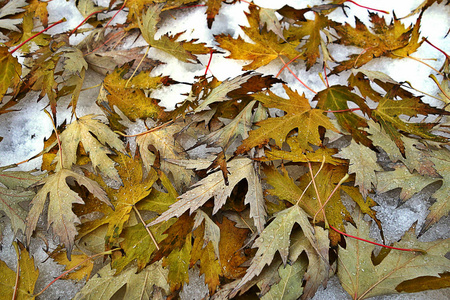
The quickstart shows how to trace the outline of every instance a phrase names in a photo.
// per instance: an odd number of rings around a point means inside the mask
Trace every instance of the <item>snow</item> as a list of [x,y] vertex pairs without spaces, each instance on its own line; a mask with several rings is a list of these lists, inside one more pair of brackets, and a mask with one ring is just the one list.
[[[8,165],[25,160],[39,153],[43,147],[43,140],[51,135],[53,128],[50,120],[43,110],[48,104],[47,97],[37,102],[37,93],[32,93],[13,108],[21,111],[0,115],[0,134],[4,139],[0,143],[1,165]],[[235,38],[244,34],[239,26],[249,25],[243,11],[248,11],[245,2],[232,5],[223,5],[210,31],[206,26],[205,7],[190,8],[173,12],[173,17],[162,23],[158,34],[185,32],[182,37],[188,39],[194,38],[211,46],[216,46],[212,36],[221,33],[229,34]],[[380,195],[374,195],[374,200],[380,204],[375,209],[384,229],[384,235],[387,243],[397,241],[415,222],[418,229],[422,226],[430,204],[430,193],[419,193],[403,204],[398,201],[398,192],[394,191]],[[408,81],[417,89],[430,94],[436,94],[438,88],[428,76],[433,72],[422,63],[406,58],[402,59],[378,58],[363,66],[364,69],[383,71],[397,81]],[[157,49],[150,49],[149,56],[167,63],[154,69],[152,75],[168,75],[178,81],[192,83],[195,76],[204,74],[209,55],[198,56],[201,64],[183,63]],[[444,37],[450,25],[450,7],[435,4],[424,13],[421,24],[421,34],[450,54],[450,43]],[[52,28],[48,33],[53,34],[72,30],[84,19],[76,8],[73,0],[53,0],[48,3],[49,22],[55,22],[65,17],[67,21]],[[62,268],[51,261],[43,251],[44,245],[41,240],[33,240],[32,252],[41,271],[37,291],[62,272]],[[209,73],[221,80],[234,77],[243,73],[242,67],[246,62],[224,59],[229,53],[221,54],[217,53],[213,55]],[[382,9],[392,13],[384,17],[390,21],[395,10],[396,17],[403,17],[420,4],[422,0],[399,1],[385,0],[376,1],[358,0],[360,4]],[[190,86],[183,84],[163,88],[153,93],[152,97],[158,98],[167,109],[171,109],[186,97],[179,94],[189,92]],[[297,62],[290,65],[291,69],[309,86],[316,91],[323,90],[324,86],[318,74],[323,72],[319,63],[306,73],[304,62]],[[354,15],[369,27],[368,11],[351,3],[345,3],[351,9],[346,9],[347,17],[340,8],[328,16],[332,19],[339,22],[347,22],[354,25]],[[81,285],[76,285],[67,281],[58,281],[43,295],[42,299],[70,299]],[[82,92],[77,110],[78,117],[90,113],[101,113],[94,103],[100,88],[96,88]],[[330,299],[347,299],[348,295],[343,290],[336,277],[330,279],[326,289],[320,288],[313,300]],[[448,290],[441,290],[412,294],[378,297],[377,300],[436,299],[448,299]],[[413,56],[419,58],[431,58],[425,62],[439,70],[444,61],[444,56],[425,42]],[[184,299],[194,299],[204,294],[205,288],[197,271],[190,271],[191,283],[183,288]],[[450,237],[449,227],[450,218],[444,218],[419,238],[424,241]],[[10,226],[6,226],[0,256],[12,269],[16,264],[15,250],[11,247],[12,237]],[[314,95],[302,85],[285,69],[280,76],[291,87],[311,99]],[[303,9],[305,1],[286,1],[257,0],[256,4],[269,8],[279,8],[286,4]],[[70,121],[70,109],[65,110],[68,99],[58,102],[58,124]],[[342,60],[350,53],[347,46],[331,45],[330,50],[335,59]],[[262,73],[276,75],[283,65],[277,60],[257,70]],[[328,78],[330,84],[345,84],[350,72],[346,71],[339,76],[332,76]],[[85,87],[93,86],[101,82],[101,76],[88,72]],[[19,167],[24,170],[30,170],[40,166],[42,158],[38,158]],[[128,133],[135,133],[144,128],[143,121],[129,129]],[[402,20],[406,25],[414,24],[418,14]],[[121,12],[113,23],[122,23],[126,17],[126,12]],[[75,44],[82,40],[84,36],[79,34],[71,37],[70,42]],[[435,105],[441,105],[435,99],[425,96],[424,100]],[[308,5],[323,4],[321,0],[307,1]],[[98,0],[99,5],[108,6],[109,0]],[[274,87],[275,92],[282,94],[281,85]],[[56,245],[50,239],[50,249],[54,249]],[[360,53],[361,49],[354,48],[352,53]],[[141,45],[146,45],[141,38],[137,43]],[[87,29],[91,25],[84,25]]]

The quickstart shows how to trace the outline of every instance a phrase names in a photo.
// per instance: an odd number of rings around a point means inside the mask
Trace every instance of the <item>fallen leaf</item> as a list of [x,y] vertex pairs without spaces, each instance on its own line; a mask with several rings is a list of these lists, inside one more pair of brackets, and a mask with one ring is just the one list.
[[49,200],[47,218],[47,228],[52,227],[53,233],[59,236],[61,243],[65,245],[69,260],[74,243],[74,239],[77,233],[75,225],[80,223],[80,219],[72,212],[72,203],[85,204],[83,200],[76,192],[72,191],[67,182],[68,178],[72,178],[81,186],[85,187],[98,199],[108,205],[113,209],[115,208],[110,202],[106,194],[96,182],[75,172],[65,169],[60,169],[59,171],[36,183],[36,185],[45,185],[40,189],[31,202],[32,206],[27,217],[27,227],[25,233],[29,244],[31,236],[36,227],[40,215],[44,212],[44,208],[48,198]]
[[[431,242],[419,242],[415,236],[414,231],[412,227],[398,243],[394,243],[394,247],[419,249],[425,253],[391,250],[387,256],[379,264],[374,265],[371,257],[375,246],[366,242],[346,237],[346,248],[339,246],[338,255],[338,269],[337,274],[344,289],[351,295],[353,299],[364,299],[380,295],[391,294],[397,293],[395,289],[399,284],[407,280],[422,276],[437,276],[441,273],[450,270],[450,262],[445,256],[450,245],[450,239],[438,240]],[[357,227],[356,228],[351,225],[346,226],[347,233],[362,238],[369,239],[369,224],[362,220],[362,213],[353,218]]]
[[[62,151],[62,155],[58,153],[55,158],[58,163],[57,170],[63,168],[70,168],[77,162],[77,150],[81,142],[84,149],[88,153],[93,165],[94,169],[98,168],[103,174],[116,181],[121,182],[120,178],[117,171],[114,167],[115,163],[107,154],[114,154],[106,145],[125,154],[125,148],[122,142],[114,132],[107,126],[98,120],[94,119],[95,115],[86,115],[72,122],[60,135]],[[60,155],[63,157],[61,162]]]
[[270,118],[257,123],[256,125],[261,126],[257,129],[249,132],[249,137],[243,141],[241,145],[237,148],[237,153],[243,153],[256,146],[267,144],[271,138],[274,139],[276,144],[281,147],[291,131],[298,129],[300,148],[307,150],[313,150],[309,144],[318,145],[322,144],[319,133],[319,126],[338,132],[322,109],[312,109],[308,100],[304,97],[293,91],[288,87],[284,85],[284,89],[289,96],[289,100],[280,97],[270,92],[268,96],[261,93],[255,94],[254,98],[259,101],[266,107],[270,108],[275,107],[286,112],[286,115],[276,118]]
[[236,158],[227,163],[230,174],[229,177],[229,183],[227,186],[221,173],[217,172],[211,174],[207,177],[194,184],[190,190],[180,196],[178,201],[171,206],[170,209],[161,214],[151,225],[166,221],[173,217],[177,217],[188,211],[193,212],[207,202],[210,198],[215,197],[213,213],[214,215],[225,203],[228,197],[231,193],[235,185],[245,178],[248,182],[248,191],[245,200],[245,204],[250,204],[250,215],[253,219],[258,230],[261,231],[264,227],[266,213],[265,208],[261,185],[257,171],[253,168],[253,162],[247,158]]

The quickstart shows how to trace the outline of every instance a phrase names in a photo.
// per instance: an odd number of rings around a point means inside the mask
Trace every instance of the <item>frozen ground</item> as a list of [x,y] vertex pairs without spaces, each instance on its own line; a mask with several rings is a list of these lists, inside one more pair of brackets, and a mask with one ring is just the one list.
[[[51,122],[42,110],[48,103],[46,98],[36,103],[37,95],[31,95],[16,106],[21,111],[0,115],[0,136],[5,137],[0,144],[0,165],[7,165],[28,159],[41,151],[44,138],[50,136],[52,129]],[[206,28],[205,8],[201,7],[180,10],[174,13],[174,18],[167,20],[160,29],[159,33],[186,31],[186,36],[214,46],[212,35],[225,32],[235,37],[243,33],[238,25],[248,25],[244,13],[248,5],[242,4],[226,5],[221,9],[210,31]],[[413,223],[423,224],[430,203],[430,191],[424,191],[402,204],[398,199],[397,191],[374,196],[379,205],[376,209],[388,241],[398,240]],[[435,95],[438,89],[428,76],[432,72],[429,68],[415,61],[407,59],[397,60],[383,58],[372,61],[363,68],[383,71],[397,81],[408,80],[416,89]],[[421,34],[450,54],[450,44],[445,36],[450,24],[450,7],[434,5],[424,13],[421,25]],[[157,50],[151,49],[149,55],[166,63],[156,68],[152,73],[170,75],[173,79],[191,83],[196,75],[203,75],[209,56],[200,56],[201,65],[185,64]],[[72,29],[81,22],[82,17],[75,7],[73,1],[54,0],[49,3],[50,23],[65,17],[68,21],[55,27],[50,33],[61,32]],[[50,260],[42,250],[44,243],[32,240],[32,251],[41,273],[36,290],[39,290],[55,277],[61,273],[62,268]],[[394,1],[382,0],[378,1],[358,0],[360,4],[382,9],[392,13],[385,18],[390,19],[393,11],[399,17],[404,16],[420,4],[423,0]],[[214,54],[209,72],[221,80],[241,74],[244,62],[225,60],[224,55]],[[70,299],[82,285],[58,280],[40,299]],[[180,94],[188,91],[189,87],[185,85],[167,87],[151,95],[162,100],[162,105],[170,109],[177,103],[184,99]],[[295,72],[309,86],[316,91],[325,87],[317,74],[322,71],[320,66],[314,67],[307,73],[302,62],[290,66]],[[333,20],[354,24],[354,15],[368,25],[368,12],[348,2],[347,18],[341,10],[337,10],[330,15]],[[421,293],[379,297],[378,300],[435,299],[450,299],[449,289]],[[332,278],[325,289],[320,289],[314,300],[343,299],[349,298],[340,286],[337,279]],[[99,89],[91,89],[82,93],[77,112],[78,116],[99,111],[94,104]],[[12,236],[10,227],[6,225],[0,256],[10,267],[15,268],[15,252],[11,246]],[[198,277],[198,272],[192,272],[191,284],[187,286],[181,294],[186,299],[202,299],[205,289]],[[449,225],[450,218],[444,218],[420,238],[424,240],[450,237]],[[442,66],[444,57],[425,43],[413,56],[423,58],[436,58],[426,62],[438,69]],[[322,4],[322,1],[278,1],[262,0],[254,2],[262,7],[275,8],[282,7],[286,3],[297,8],[302,8],[306,5]],[[279,77],[288,83],[290,87],[304,93],[311,99],[312,93],[302,86],[286,69]],[[269,65],[258,70],[262,73],[276,75],[282,66],[277,60]],[[350,53],[338,45],[330,47],[335,59],[342,60]],[[101,82],[101,77],[93,73],[89,73],[85,82],[86,87],[93,86]],[[69,110],[64,111],[65,103],[58,103],[58,121],[62,122],[70,116]],[[344,73],[339,76],[330,76],[330,85],[341,83],[345,84],[348,73]],[[21,166],[22,169],[33,169],[42,163],[39,158]],[[415,22],[416,14],[402,21],[408,25]],[[126,12],[117,17],[116,22],[123,22]],[[83,36],[77,36],[70,40],[75,43],[81,40]],[[107,6],[108,0],[99,0],[99,4]],[[436,104],[433,99],[425,96],[425,101]],[[356,54],[361,49],[354,49]],[[373,237],[378,236],[374,230]],[[0,217],[0,222],[6,219]]]

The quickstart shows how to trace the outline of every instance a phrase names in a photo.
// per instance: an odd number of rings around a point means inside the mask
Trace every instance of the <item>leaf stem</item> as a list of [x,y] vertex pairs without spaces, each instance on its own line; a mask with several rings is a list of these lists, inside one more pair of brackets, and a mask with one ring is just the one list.
[[149,227],[145,226],[147,225],[143,219],[140,213],[137,208],[133,204],[133,208],[136,213],[138,216],[143,225],[147,231],[153,242],[157,250],[160,250],[160,248],[155,238],[149,228]]
[[315,224],[315,220],[317,215],[319,212],[319,211],[323,211],[325,214],[324,209],[326,205],[337,190],[342,184],[343,183],[349,178],[349,174],[345,174],[345,175],[339,182],[335,187],[325,202],[315,214],[313,220],[313,224]]
[[62,19],[56,22],[50,26],[44,29],[27,39],[16,47],[9,53],[12,54],[16,51],[26,43],[31,40],[33,39],[44,32],[50,29],[58,24],[59,24],[65,21],[65,18]]
[[90,14],[77,26],[69,33],[69,37],[81,26],[93,15],[99,13],[103,12],[105,10],[101,10],[93,12]]
[[[315,178],[312,169],[311,164],[308,160],[308,166],[311,176],[311,180],[313,184],[316,194],[320,207],[321,207],[318,212],[321,211],[322,211],[325,224],[326,227],[328,227],[328,223],[326,217],[325,212],[322,208],[324,207],[325,203],[323,206],[322,204],[315,180]],[[316,214],[314,217],[314,221],[313,222],[315,221],[315,217],[316,217],[317,213]]]
[[110,254],[114,251],[120,250],[120,248],[115,248],[117,249],[114,249],[99,253],[88,257],[70,269],[63,273],[57,277],[52,281],[38,293],[34,295],[34,297],[38,297],[40,295],[47,289],[55,282],[66,275],[71,272],[77,268],[81,265],[85,263],[86,261],[91,260],[97,257],[105,255]]
[[120,8],[107,23],[105,26],[105,28],[107,28],[112,20],[116,17],[119,12],[122,11],[125,6],[125,5],[127,1],[128,0],[125,0],[123,4]]
[[330,225],[329,225],[331,229],[332,229],[340,234],[349,237],[365,242],[379,246],[390,249],[404,251],[413,252],[417,252],[422,254],[426,254],[426,251],[421,249],[416,249],[402,248],[394,247],[378,243],[368,240],[355,236],[345,233],[337,229]]
[[350,109],[337,110],[331,111],[326,111],[324,112],[330,113],[334,113],[347,112],[351,112],[361,110],[361,108],[352,108]]
[[19,277],[20,267],[20,255],[17,243],[15,241],[14,243],[14,247],[16,252],[17,258],[16,276],[13,295],[12,298],[12,300],[15,300],[17,296],[18,287],[19,281],[20,275]]
[[280,55],[279,57],[281,61],[282,61],[285,66],[289,71],[302,85],[315,94],[317,94],[317,92],[316,92],[309,87],[302,81],[299,79],[297,75],[295,75],[295,74],[284,61]]
[[206,76],[210,66],[212,59],[213,54],[213,50],[211,50],[210,53],[210,57],[206,68],[205,73],[204,75]]
[[423,40],[433,47],[434,48],[436,49],[445,55],[447,59],[450,59],[450,56],[444,51],[433,44],[425,37],[423,37]]
[[127,81],[125,85],[125,87],[126,89],[130,81],[134,76],[140,66],[145,58],[147,57],[149,51],[151,46],[149,45],[147,48],[146,52],[145,53],[141,59],[138,65],[135,69],[131,76],[130,77]]
[[147,134],[160,129],[173,123],[174,123],[177,118],[175,119],[174,119],[162,124],[162,125],[152,128],[144,132],[143,132],[136,134],[128,135],[121,133],[123,132],[116,131],[114,132],[124,137],[135,137]]
[[359,7],[364,8],[366,9],[375,11],[380,12],[385,14],[389,14],[389,12],[383,10],[377,9],[372,8],[365,6],[359,4],[354,1],[350,0],[346,0],[345,2],[350,2]]
[[[296,205],[298,205],[300,201],[303,197],[306,192],[312,183],[312,181],[310,181],[303,191],[296,203]],[[326,159],[324,155],[323,156],[321,165],[319,169],[314,176],[314,178],[318,176],[318,175],[322,169],[324,165],[325,161],[325,159]]]

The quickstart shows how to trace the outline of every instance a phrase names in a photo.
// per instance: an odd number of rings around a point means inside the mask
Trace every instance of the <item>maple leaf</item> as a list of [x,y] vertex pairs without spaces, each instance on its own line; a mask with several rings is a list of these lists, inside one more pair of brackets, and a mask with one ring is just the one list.
[[326,148],[319,148],[315,151],[306,151],[300,146],[299,137],[297,136],[291,136],[286,139],[287,144],[289,145],[290,151],[285,151],[273,148],[265,151],[265,156],[266,154],[268,160],[286,160],[294,162],[322,162],[325,158],[325,162],[330,164],[337,165],[346,163],[346,161],[332,156],[338,153],[338,149]]
[[26,188],[40,180],[43,176],[30,174],[33,172],[11,171],[3,171],[9,168],[9,166],[0,168],[0,181],[6,188],[0,186],[0,209],[9,217],[14,234],[17,234],[20,229],[23,233],[25,232],[26,222],[27,210],[22,207],[20,203],[31,200],[35,194],[33,191],[26,190]]
[[63,247],[59,247],[53,251],[50,255],[51,258],[59,264],[65,266],[66,271],[70,270],[73,268],[77,268],[64,276],[63,279],[71,279],[79,281],[83,280],[85,278],[89,278],[94,266],[94,262],[85,254],[77,250],[73,251],[71,254],[71,260],[69,261],[65,252],[62,248]]
[[[30,12],[27,12],[23,17],[22,31],[22,35],[18,38],[14,38],[7,44],[12,44],[12,40],[14,45],[18,45],[27,40],[37,33],[32,31],[34,27],[34,23],[33,21],[35,13],[34,11]],[[50,36],[45,34],[41,34],[36,37],[32,39],[32,44],[33,43],[39,46],[47,46],[49,43]],[[27,43],[20,47],[20,51],[24,53],[29,53],[31,49],[30,43]]]
[[370,115],[370,110],[364,99],[354,93],[353,94],[347,86],[335,85],[323,90],[316,94],[313,100],[317,100],[317,108],[327,110],[336,111],[335,116],[340,126],[347,131],[352,134],[352,136],[356,141],[365,145],[370,145],[370,141],[366,137],[367,133],[363,131],[360,127],[367,127],[367,123],[365,119],[350,111],[348,106],[347,101],[350,101],[358,105],[362,111]]
[[186,237],[184,245],[181,249],[176,249],[171,252],[163,261],[163,266],[169,266],[168,280],[170,285],[170,289],[172,292],[180,289],[183,284],[189,282],[189,278],[188,273],[190,256],[192,247],[191,241],[192,235],[190,232]]
[[187,154],[185,150],[175,138],[174,135],[182,129],[179,125],[172,125],[138,136],[136,140],[144,165],[144,169],[148,170],[152,167],[156,158],[156,154],[148,148],[153,147],[158,151],[161,158],[161,169],[168,174],[172,174],[175,181],[175,187],[179,189],[189,185],[194,174],[192,171],[166,161],[170,159],[182,159],[187,158]]
[[[321,199],[320,203],[314,188],[310,187],[304,192],[305,189],[311,181],[311,175],[308,173],[299,178],[300,186],[297,186],[294,181],[289,175],[286,169],[282,168],[282,175],[274,167],[269,167],[263,168],[267,183],[275,188],[266,191],[270,194],[276,196],[281,200],[287,201],[296,205],[300,198],[301,200],[298,204],[308,215],[313,216],[319,211],[323,203],[329,196],[334,188],[347,173],[347,166],[335,166],[328,164],[324,164],[321,171],[315,178],[317,188]],[[358,205],[364,213],[368,214],[375,219],[375,213],[370,207],[377,205],[374,201],[368,197],[365,201],[356,187],[344,186],[342,184],[329,200],[324,210],[328,223],[343,230],[343,220],[350,220],[350,215],[345,207],[342,203],[339,194],[341,190],[348,194]],[[339,236],[332,231],[330,234],[330,238],[333,243],[339,242]],[[312,168],[314,175],[321,166],[317,163],[313,163]],[[318,213],[316,217],[316,221],[323,220],[323,213]],[[351,176],[347,181],[352,180]]]
[[373,142],[374,145],[379,147],[386,151],[390,159],[393,163],[400,161],[406,166],[411,173],[415,170],[422,175],[427,175],[433,177],[439,177],[439,175],[434,168],[434,164],[430,159],[431,155],[430,151],[426,149],[422,143],[415,139],[402,136],[400,138],[405,147],[405,152],[403,156],[396,144],[384,130],[372,120],[368,120],[369,128],[365,130],[370,134],[370,138]]
[[126,153],[122,142],[114,132],[107,126],[98,120],[94,119],[95,115],[87,115],[73,121],[60,135],[62,151],[62,162],[58,153],[55,159],[58,162],[57,169],[66,168],[70,168],[77,162],[77,150],[81,142],[84,149],[88,153],[93,165],[94,169],[98,168],[103,174],[116,181],[121,182],[120,178],[117,171],[114,167],[115,163],[108,155],[114,153],[107,148],[106,144],[122,153]]
[[285,266],[286,265],[289,252],[290,237],[291,231],[295,223],[299,224],[310,242],[315,244],[315,240],[312,226],[310,225],[307,214],[299,206],[295,205],[278,213],[273,221],[264,229],[256,240],[253,245],[254,248],[258,247],[258,250],[253,259],[250,266],[247,270],[245,275],[233,290],[232,294],[235,294],[243,285],[254,277],[260,274],[265,265],[269,265],[272,261],[276,252],[278,251]]
[[0,46],[0,68],[1,72],[0,77],[0,99],[3,99],[3,97],[6,93],[9,87],[13,87],[15,90],[20,81],[20,77],[22,72],[22,66],[18,62],[17,58],[12,56],[9,52],[7,47]]
[[230,35],[221,34],[215,36],[215,38],[221,48],[225,49],[231,52],[231,53],[227,58],[246,60],[251,60],[251,62],[243,67],[243,70],[253,70],[266,65],[282,55],[287,56],[289,60],[293,59],[299,55],[299,53],[294,45],[280,41],[279,37],[272,31],[259,30],[260,17],[259,8],[254,5],[249,6],[250,13],[246,13],[246,14],[250,27],[240,26],[244,32],[254,43],[245,42],[243,38],[239,37],[237,39],[233,39]]
[[383,193],[396,188],[401,188],[400,197],[401,200],[404,201],[412,197],[416,193],[420,192],[424,188],[438,179],[420,175],[416,172],[410,173],[406,166],[398,165],[394,167],[394,171],[386,171],[377,173],[377,193]]
[[313,150],[309,144],[317,145],[321,145],[321,141],[318,126],[338,132],[327,116],[323,115],[324,111],[320,109],[312,109],[308,101],[304,96],[300,96],[297,92],[293,91],[288,87],[284,85],[284,89],[289,97],[289,100],[277,96],[269,91],[269,95],[265,95],[260,93],[254,95],[254,98],[262,103],[265,107],[272,108],[278,108],[288,113],[281,117],[268,119],[257,123],[256,125],[261,126],[257,129],[249,132],[249,137],[243,141],[241,145],[237,148],[237,153],[242,153],[248,151],[253,147],[268,143],[271,138],[274,139],[276,144],[281,147],[283,143],[286,139],[289,133],[298,128],[299,142],[301,148],[307,150]]
[[65,169],[60,169],[59,171],[36,183],[36,185],[45,184],[38,192],[31,202],[32,206],[27,217],[26,237],[29,244],[31,236],[36,227],[39,217],[43,213],[47,197],[49,200],[47,218],[47,227],[52,227],[53,233],[59,236],[61,243],[65,245],[69,259],[77,232],[75,224],[80,223],[80,219],[72,212],[72,203],[85,204],[83,200],[76,192],[72,191],[67,182],[68,178],[72,178],[80,185],[85,187],[98,199],[114,209],[114,207],[110,202],[106,194],[96,182],[75,172]]
[[158,118],[162,117],[164,113],[163,109],[158,104],[158,100],[150,98],[146,96],[146,91],[150,91],[158,88],[164,85],[169,85],[175,82],[167,76],[150,76],[149,71],[142,72],[128,80],[123,79],[123,77],[130,69],[132,63],[127,63],[120,68],[116,68],[113,73],[110,74],[105,77],[103,84],[104,89],[109,93],[106,98],[110,108],[117,106],[127,117],[133,121],[139,118]]
[[96,275],[88,281],[84,287],[75,295],[74,300],[95,300],[106,300],[111,299],[117,291],[126,285],[126,289],[124,297],[127,299],[152,299],[152,293],[155,287],[161,287],[167,294],[169,291],[169,286],[167,281],[168,271],[162,267],[161,262],[157,262],[148,266],[141,272],[136,275],[136,268],[134,267],[129,268],[118,275],[114,275],[115,272],[111,268],[110,264],[108,264],[98,271]]
[[362,66],[374,58],[385,56],[396,58],[412,53],[421,45],[417,43],[418,31],[420,24],[420,18],[413,28],[410,26],[407,28],[394,16],[390,24],[386,24],[385,18],[378,15],[379,14],[368,12],[371,20],[373,33],[369,31],[367,27],[355,16],[356,27],[352,27],[347,23],[344,25],[337,25],[333,27],[341,38],[335,42],[344,45],[349,45],[359,47],[365,50],[360,54],[352,54],[348,60],[341,62],[332,70],[331,74],[335,74],[345,70]]
[[404,121],[398,117],[401,114],[411,117],[415,117],[419,115],[438,114],[448,114],[445,111],[432,107],[425,103],[421,102],[419,98],[407,98],[400,100],[394,100],[384,97],[380,102],[376,109],[372,111],[372,118],[382,126],[385,131],[397,145],[403,155],[405,152],[405,147],[401,138],[402,134],[397,131],[399,130],[431,140],[441,142],[446,140],[445,138],[434,135],[430,131],[436,125],[432,123],[413,123]]
[[[222,275],[222,268],[215,250],[215,246],[205,238],[207,233],[206,226],[202,224],[194,233],[194,242],[192,246],[190,264],[192,266],[198,261],[200,261],[200,273],[205,275],[205,283],[207,283],[209,288],[210,294],[214,293],[220,284],[219,276]],[[205,231],[203,236],[202,231]],[[219,230],[218,226],[216,230]],[[218,240],[217,245],[218,247]]]
[[203,247],[204,247],[210,242],[212,243],[215,255],[218,259],[220,256],[219,251],[220,231],[219,227],[216,225],[206,213],[199,209],[196,213],[194,218],[194,222],[193,230],[200,226],[204,220],[204,234],[203,238],[204,242]]
[[315,244],[312,244],[304,233],[299,231],[293,233],[291,237],[291,245],[288,260],[297,262],[302,260],[301,254],[305,252],[308,258],[308,265],[303,278],[306,282],[303,291],[302,299],[311,299],[321,285],[325,287],[329,277],[331,267],[329,261],[329,256],[328,252],[330,247],[330,241],[328,237],[328,231],[318,226],[314,226],[314,232]]
[[147,197],[151,193],[152,186],[158,177],[154,169],[149,170],[148,175],[144,177],[143,167],[138,157],[134,158],[124,154],[120,154],[114,159],[118,164],[117,170],[124,185],[118,189],[114,189],[105,185],[97,175],[96,180],[102,184],[113,204],[116,210],[112,211],[105,206],[96,209],[104,214],[101,218],[90,222],[83,223],[80,227],[78,238],[82,238],[94,230],[105,224],[108,224],[108,229],[105,238],[108,247],[119,237],[128,221],[134,205]]
[[303,291],[303,287],[298,283],[303,280],[303,276],[305,272],[306,266],[299,261],[296,261],[292,264],[288,264],[285,266],[280,266],[278,270],[279,275],[281,279],[279,283],[272,285],[268,293],[267,293],[261,298],[262,300],[273,299],[279,299],[294,300],[299,298]]
[[222,0],[208,0],[206,4],[207,6],[206,14],[207,16],[207,25],[209,29],[211,29],[212,25],[217,14],[218,14],[222,4]]
[[[309,70],[314,64],[320,56],[319,48],[323,42],[320,33],[323,30],[331,24],[336,25],[331,21],[324,15],[317,12],[314,16],[314,20],[297,21],[294,25],[290,26],[288,30],[285,31],[284,35],[289,42],[294,42],[294,41],[298,43],[304,39],[307,41],[300,48],[302,55],[306,60],[306,70]],[[308,37],[306,40],[307,35]]]
[[221,147],[225,151],[240,135],[244,139],[248,137],[248,131],[250,131],[252,124],[252,113],[254,105],[257,101],[251,101],[238,115],[225,126],[202,137],[198,141],[192,148],[199,146],[202,144],[206,144],[211,147]]
[[276,10],[262,7],[259,7],[259,29],[261,33],[264,28],[265,25],[267,29],[267,31],[271,31],[275,33],[278,37],[286,41],[286,40],[283,33],[283,29],[281,23],[278,19],[276,13],[275,15]]
[[159,15],[165,3],[159,3],[150,6],[145,14],[143,14],[142,19],[138,16],[138,25],[146,42],[151,46],[166,52],[172,55],[181,61],[186,62],[195,62],[197,60],[194,54],[206,54],[210,52],[210,49],[206,47],[204,43],[199,43],[195,44],[196,40],[176,42],[176,41],[182,33],[179,33],[174,36],[162,35],[159,39],[155,39],[155,35],[157,30],[156,26],[160,19]]
[[[39,270],[35,268],[34,260],[29,254],[25,247],[20,242],[18,243],[14,242],[13,244],[16,249],[16,252],[19,257],[18,261],[20,273],[20,280],[16,283],[16,272],[10,269],[4,261],[0,260],[0,299],[12,299],[14,294],[17,299],[35,299],[34,292],[35,284],[39,275]],[[16,284],[17,284],[17,293],[15,293]],[[20,249],[20,255],[19,252],[19,247]]]
[[220,239],[219,243],[220,255],[220,263],[222,267],[222,273],[225,278],[232,279],[237,279],[242,277],[247,269],[241,266],[248,258],[244,251],[244,242],[248,236],[250,230],[236,227],[234,222],[231,221],[227,218],[223,218],[222,223],[217,224],[220,229]]
[[383,171],[380,165],[377,164],[377,157],[375,152],[365,146],[361,144],[357,144],[353,139],[350,144],[350,145],[340,150],[339,156],[350,160],[349,173],[356,173],[355,185],[359,186],[359,190],[364,197],[367,197],[368,191],[372,190],[372,185],[377,187],[377,177],[375,171]]
[[245,73],[247,74],[240,75],[232,79],[228,79],[222,82],[217,86],[212,89],[208,95],[204,100],[193,112],[199,112],[206,109],[208,105],[217,102],[221,102],[231,99],[226,95],[230,92],[239,88],[242,84],[246,82],[252,77],[258,74],[255,73]]
[[433,151],[430,160],[434,163],[436,171],[442,176],[443,184],[432,196],[438,200],[429,208],[430,212],[427,217],[425,222],[424,229],[428,228],[433,224],[437,222],[440,218],[449,214],[450,210],[450,202],[448,196],[450,193],[450,154],[448,150],[444,149],[438,151]]
[[[126,255],[119,257],[114,257],[111,264],[111,267],[116,269],[116,274],[120,273],[127,265],[136,260],[139,272],[140,271],[145,268],[156,248],[155,244],[145,227],[141,224],[137,224],[137,225],[126,227],[121,236],[124,240],[119,244]],[[160,242],[168,236],[164,233],[175,221],[174,219],[155,226],[149,228],[158,244]]]
[[[445,256],[450,245],[450,239],[437,240],[432,242],[419,242],[414,233],[414,228],[411,228],[398,243],[394,243],[395,247],[420,249],[423,253],[391,250],[382,260],[379,264],[374,265],[371,257],[375,246],[366,242],[346,237],[346,248],[339,246],[338,255],[338,269],[337,274],[342,285],[347,292],[355,299],[364,299],[375,296],[396,293],[395,288],[402,282],[411,279],[423,276],[437,276],[441,273],[450,271],[450,262]],[[354,220],[357,227],[356,228],[351,225],[346,226],[346,229],[349,234],[362,238],[369,239],[369,224],[362,219],[361,212]]]
[[18,24],[22,23],[22,19],[4,19],[5,16],[11,16],[24,11],[26,11],[22,8],[28,4],[26,0],[18,0],[16,1],[8,1],[0,10],[0,28],[2,28],[14,31],[20,31],[17,27]]
[[[250,204],[250,216],[252,217],[260,233],[264,227],[266,213],[261,184],[259,178],[259,172],[254,168],[252,160],[245,158],[236,158],[227,163],[229,174],[229,184],[226,185],[225,180],[220,172],[213,173],[194,184],[190,190],[180,196],[178,201],[172,205],[169,209],[162,214],[154,221],[149,225],[154,225],[163,221],[166,221],[173,217],[177,217],[189,210],[191,214],[198,208],[205,204],[210,198],[214,197],[214,205],[213,214],[215,214],[225,203],[234,188],[241,180],[246,179],[248,182],[248,190],[244,200],[244,204]],[[205,165],[211,162],[207,159]],[[192,162],[195,164],[199,161]]]
[[[43,26],[46,27],[48,26],[48,14],[47,7],[48,3],[46,2],[42,2],[38,0],[29,0],[28,3],[30,4],[25,7],[28,12],[33,12],[35,13],[35,17],[39,18]],[[14,1],[17,2],[19,1]]]

